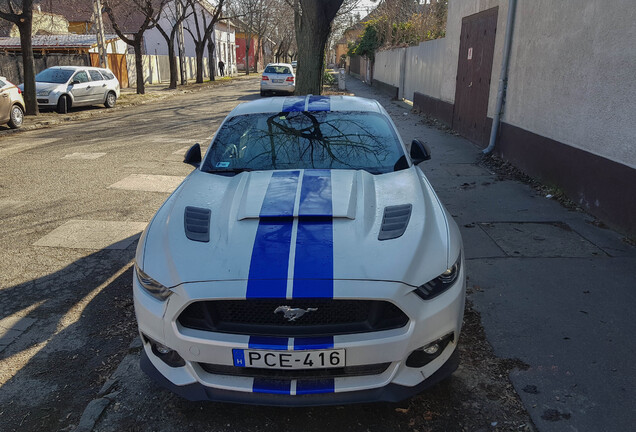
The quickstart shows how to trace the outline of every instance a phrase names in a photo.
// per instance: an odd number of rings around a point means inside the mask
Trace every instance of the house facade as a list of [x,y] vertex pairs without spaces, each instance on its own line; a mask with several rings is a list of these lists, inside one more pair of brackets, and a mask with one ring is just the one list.
[[[218,60],[224,60],[226,74],[237,74],[236,33],[236,26],[228,19],[216,22],[212,36],[214,47],[213,60],[217,76],[219,75]],[[214,10],[207,1],[203,0],[196,6],[197,20],[193,17],[192,12],[183,22],[184,56],[189,57],[196,57],[195,40],[192,35],[202,34],[204,30],[202,17],[205,16],[206,22],[210,22],[213,15]],[[157,55],[168,55],[168,49],[166,41],[158,29],[152,28],[145,32],[144,37],[148,54]],[[177,16],[175,4],[171,2],[164,9],[159,25],[169,33]],[[209,59],[209,51],[206,45],[203,56]],[[175,39],[175,47],[178,56],[178,43]]]

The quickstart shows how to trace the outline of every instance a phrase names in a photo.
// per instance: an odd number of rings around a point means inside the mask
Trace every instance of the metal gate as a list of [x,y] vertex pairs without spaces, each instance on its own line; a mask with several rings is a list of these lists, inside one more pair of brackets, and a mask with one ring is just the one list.
[[487,114],[497,21],[498,6],[463,18],[461,32],[453,121],[453,128],[470,140],[478,144],[486,146],[490,131],[487,120]]

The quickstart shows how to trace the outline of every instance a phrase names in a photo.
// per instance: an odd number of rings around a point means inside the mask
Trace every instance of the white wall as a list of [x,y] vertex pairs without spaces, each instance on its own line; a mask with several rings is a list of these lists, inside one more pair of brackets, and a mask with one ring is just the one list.
[[579,148],[629,166],[636,169],[636,5],[633,0],[614,0],[610,2],[598,2],[594,0],[537,0],[532,2],[518,1],[505,110],[503,121],[530,131]]
[[444,75],[443,64],[447,40],[444,38],[422,42],[418,46],[406,48],[404,87],[403,98],[413,101],[414,97],[414,92],[419,92],[437,99],[441,99],[441,88]]
[[382,51],[377,52],[375,57],[374,74],[373,78],[384,83],[397,87],[401,86],[400,85],[401,67],[405,48],[399,48],[395,49]]
[[[599,2],[595,0],[540,0],[528,1],[518,0],[511,53],[506,102],[502,121],[540,135],[632,167],[636,168],[636,30],[636,8],[633,0],[615,0],[611,2]],[[487,115],[493,118],[497,95],[508,9],[508,0],[450,0],[446,35],[444,39],[426,42],[408,49],[403,93],[405,98],[412,99],[414,91],[454,104],[462,18],[498,6],[498,17]],[[404,49],[377,52],[374,78],[399,87],[399,58]]]

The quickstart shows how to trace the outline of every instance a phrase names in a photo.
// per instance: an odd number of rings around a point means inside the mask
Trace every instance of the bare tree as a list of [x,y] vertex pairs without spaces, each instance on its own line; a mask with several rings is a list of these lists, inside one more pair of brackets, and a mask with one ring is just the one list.
[[[195,45],[196,65],[197,69],[196,83],[203,83],[203,56],[206,45],[210,40],[216,23],[222,18],[222,9],[224,4],[224,0],[219,0],[215,8],[205,0],[187,0],[192,12],[193,21],[185,27],[191,36]],[[208,61],[214,61],[211,57]]]
[[[170,70],[170,81],[169,88],[174,89],[177,87],[178,73],[175,43],[175,39],[180,25],[189,15],[187,8],[183,0],[174,0],[165,5],[163,16],[169,21],[170,25],[161,24],[161,18],[158,14],[153,17],[152,21],[154,25],[166,41],[168,49],[169,64]],[[177,2],[179,3],[180,7],[177,7]]]
[[255,32],[254,32],[257,10],[260,0],[235,0],[231,3],[231,7],[233,15],[241,17],[241,21],[238,22],[238,27],[245,36],[245,74],[249,76],[249,67],[250,63],[249,61],[250,49]]
[[[136,89],[138,94],[145,94],[145,85],[143,73],[142,48],[143,37],[146,30],[153,27],[155,22],[161,14],[163,8],[168,0],[104,0],[104,10],[107,14],[111,22],[113,29],[120,39],[133,47],[135,55],[136,75]],[[123,26],[136,18],[140,18],[141,24],[138,24],[136,32],[132,33],[132,38],[125,34]]]
[[0,2],[0,18],[13,23],[18,27],[20,35],[21,50],[23,63],[24,81],[24,95],[27,115],[38,115],[38,108],[36,96],[35,73],[35,68],[32,44],[33,4],[33,0],[4,0]]
[[321,94],[322,73],[324,65],[324,56],[326,44],[331,30],[331,24],[344,0],[294,0],[294,9],[296,37],[298,49],[298,74],[296,84],[296,94],[302,95],[307,94]]

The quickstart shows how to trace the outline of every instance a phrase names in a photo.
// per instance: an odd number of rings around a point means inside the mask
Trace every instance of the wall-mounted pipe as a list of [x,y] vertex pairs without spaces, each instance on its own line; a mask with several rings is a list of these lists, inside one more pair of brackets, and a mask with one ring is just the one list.
[[509,64],[516,8],[517,0],[509,0],[507,21],[501,71],[500,74],[497,98],[496,106],[491,129],[489,144],[483,151],[484,154],[489,154],[494,149],[504,103],[507,87]]

